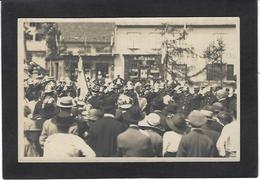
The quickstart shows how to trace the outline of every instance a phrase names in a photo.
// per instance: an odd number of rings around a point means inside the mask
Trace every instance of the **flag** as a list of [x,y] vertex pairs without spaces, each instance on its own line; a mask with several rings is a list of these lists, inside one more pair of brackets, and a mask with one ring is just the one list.
[[80,98],[84,99],[88,92],[88,90],[86,78],[84,72],[84,70],[82,58],[83,57],[79,56],[78,67],[78,74],[77,83],[79,90],[80,88],[80,93],[79,98]]

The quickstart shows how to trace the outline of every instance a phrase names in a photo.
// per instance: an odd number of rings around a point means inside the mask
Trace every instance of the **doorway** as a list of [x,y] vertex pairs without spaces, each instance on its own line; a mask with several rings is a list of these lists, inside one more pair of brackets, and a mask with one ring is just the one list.
[[100,72],[103,79],[104,77],[105,79],[106,74],[108,74],[109,70],[108,72],[109,66],[109,64],[107,63],[96,63],[96,78],[98,78],[98,72]]

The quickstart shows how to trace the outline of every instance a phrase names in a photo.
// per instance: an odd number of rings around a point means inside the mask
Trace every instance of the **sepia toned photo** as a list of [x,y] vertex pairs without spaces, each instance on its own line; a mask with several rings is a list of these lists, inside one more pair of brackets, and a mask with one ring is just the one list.
[[211,162],[240,161],[240,128],[240,97],[240,26],[238,17],[187,17],[183,18],[19,18],[17,22],[18,42],[18,55],[17,60],[18,68],[18,162],[24,162],[164,162]]

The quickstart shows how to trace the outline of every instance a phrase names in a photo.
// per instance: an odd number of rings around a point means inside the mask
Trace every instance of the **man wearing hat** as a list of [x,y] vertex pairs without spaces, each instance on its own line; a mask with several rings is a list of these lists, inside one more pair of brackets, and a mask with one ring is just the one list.
[[202,127],[203,132],[214,142],[214,145],[216,145],[216,143],[220,135],[219,129],[220,130],[224,127],[213,118],[213,114],[211,106],[207,105],[208,106],[203,107],[200,111],[205,117],[206,115],[207,121]]
[[227,93],[226,89],[221,89],[217,91],[216,94],[217,102],[221,103],[223,105],[224,109],[224,111],[227,111],[228,109],[228,99],[227,101],[228,95],[228,91]]
[[200,92],[200,90],[199,86],[194,86],[194,92],[192,96],[191,97],[191,110],[199,110],[201,107],[202,95],[198,92]]
[[[224,124],[219,121],[220,120],[216,118],[217,113],[218,115],[219,110],[217,110],[217,108],[213,106],[208,105],[204,106],[201,110],[201,114],[202,113],[207,117],[207,121],[206,123],[203,127],[203,129],[208,130],[208,129],[218,133],[218,134],[222,131]],[[214,140],[215,139],[218,137],[216,133]]]
[[103,117],[103,113],[102,111],[98,109],[93,109],[93,108],[81,112],[80,117],[78,119],[78,129],[79,135],[82,139],[86,140],[89,130],[96,121],[101,119]]
[[126,95],[132,98],[134,103],[134,104],[138,105],[139,104],[138,95],[134,89],[134,87],[133,82],[129,81],[128,81],[126,86],[127,88],[127,90]]
[[173,102],[169,104],[164,107],[162,111],[163,113],[166,117],[171,114],[176,114],[178,111],[178,105],[174,102]]
[[151,104],[151,107],[150,112],[152,112],[158,114],[160,117],[160,123],[163,129],[166,129],[164,130],[168,129],[167,125],[165,121],[165,117],[166,118],[163,112],[162,111],[165,106],[165,104],[163,102],[163,98],[160,96],[156,96],[153,100]]
[[222,111],[218,113],[216,117],[220,122],[220,123],[224,125],[224,126],[232,122],[233,120],[233,118],[231,114],[227,112],[223,111]]
[[209,86],[206,88],[204,89],[208,89],[205,93],[203,97],[203,103],[204,107],[206,105],[211,105],[215,102],[217,101],[216,97],[213,92],[213,87]]
[[196,110],[194,110],[188,115],[187,120],[191,126],[192,128],[190,132],[182,137],[179,145],[177,153],[177,157],[213,157],[217,156],[217,151],[213,141],[201,130],[201,127],[205,124],[207,120],[206,116],[201,113],[200,111]]
[[25,117],[24,118],[24,156],[27,157],[37,157],[41,156],[42,152],[41,154],[42,151],[39,145],[39,138],[41,131],[41,129],[37,127],[36,121],[29,119],[31,118]]
[[110,85],[106,88],[106,92],[104,96],[109,96],[113,98],[114,98],[115,102],[118,98],[118,95],[117,90],[118,86],[116,84],[113,83],[109,84]]
[[36,92],[34,86],[34,82],[32,78],[29,78],[26,83],[27,83],[25,90],[25,98],[29,101],[37,100],[38,97],[36,97]]
[[51,118],[55,116],[57,112],[56,105],[56,95],[55,91],[53,87],[49,85],[46,85],[46,86],[41,99],[36,103],[33,113],[33,117],[38,117],[41,119],[40,128],[41,128],[44,121]]
[[117,104],[117,108],[115,114],[115,119],[119,121],[125,126],[125,131],[128,127],[128,123],[123,119],[123,114],[134,105],[133,103],[133,99],[123,94],[122,94],[118,97]]
[[154,153],[152,145],[151,140],[148,133],[142,130],[138,127],[138,123],[142,118],[142,114],[140,109],[138,106],[134,106],[128,110],[127,111],[124,115],[124,120],[126,120],[129,124],[129,128],[125,131],[117,136],[117,155],[120,157],[153,157]]
[[115,114],[115,102],[113,98],[111,97],[104,97],[102,103],[102,110],[104,113],[104,117],[95,122],[90,128],[89,131],[87,138],[87,142],[92,148],[96,153],[97,157],[115,157],[116,155],[116,149],[117,148],[116,141],[117,135],[124,131],[124,127],[121,122],[117,121],[114,116]]
[[39,139],[41,145],[43,146],[47,138],[48,137],[53,134],[58,133],[59,131],[57,127],[59,125],[70,123],[70,127],[68,129],[68,133],[78,135],[78,127],[76,123],[75,118],[72,113],[72,107],[74,107],[76,105],[72,97],[67,96],[60,98],[57,102],[57,106],[59,109],[58,115],[54,117],[45,121],[43,125],[41,135]]
[[61,77],[56,87],[57,94],[59,97],[63,96],[63,90],[66,83],[64,79],[64,77]]
[[76,135],[68,133],[71,126],[74,122],[65,112],[62,112],[57,118],[57,128],[58,132],[49,136],[46,140],[44,144],[44,152],[43,156],[47,158],[52,158],[64,160],[64,158],[77,157],[79,157],[92,158],[96,156],[95,153],[83,139]]
[[171,114],[167,116],[166,121],[167,124],[170,130],[171,131],[166,131],[163,136],[163,156],[166,157],[176,157],[177,152],[179,144],[183,135],[185,134],[188,127],[187,127],[184,114],[178,113],[176,114]]
[[144,97],[145,97],[147,101],[147,105],[145,109],[146,114],[149,114],[150,113],[151,105],[152,100],[156,97],[157,93],[156,93],[151,90],[151,86],[149,84],[147,85],[146,86],[146,90],[145,88]]
[[162,135],[163,130],[160,124],[160,117],[158,114],[154,113],[151,113],[145,117],[144,120],[140,121],[139,120],[138,126],[142,129],[149,134],[153,148],[154,154],[157,157],[161,157],[162,155]]
[[237,113],[237,94],[236,89],[233,89],[233,87],[230,91],[230,93],[228,97],[228,112],[235,117],[236,117]]
[[113,83],[116,84],[120,85],[124,85],[125,83],[124,79],[119,76],[121,75],[117,75],[117,77],[118,78],[114,79]]
[[101,96],[99,94],[100,87],[98,85],[94,84],[91,87],[91,96],[90,96],[85,100],[90,104],[91,104],[93,108],[97,109],[101,109]]

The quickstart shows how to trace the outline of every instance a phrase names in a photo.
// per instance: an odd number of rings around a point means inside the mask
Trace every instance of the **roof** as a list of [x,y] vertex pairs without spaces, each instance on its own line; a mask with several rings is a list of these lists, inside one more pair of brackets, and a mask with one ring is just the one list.
[[114,23],[105,23],[99,22],[97,23],[93,22],[81,23],[77,22],[73,23],[69,22],[70,23],[63,22],[62,23],[58,23],[59,28],[60,28],[62,39],[66,42],[85,42],[83,41],[90,42],[105,42],[109,43],[111,41],[111,37],[113,33],[115,25]]

